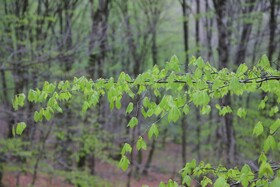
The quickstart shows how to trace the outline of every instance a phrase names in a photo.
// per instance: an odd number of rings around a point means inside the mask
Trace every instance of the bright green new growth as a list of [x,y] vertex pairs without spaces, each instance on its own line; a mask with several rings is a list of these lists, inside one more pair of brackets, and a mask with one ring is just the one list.
[[[165,67],[161,69],[157,66],[139,75],[134,79],[122,72],[116,82],[113,78],[107,80],[103,79],[99,79],[95,82],[84,77],[75,78],[71,81],[62,81],[58,83],[45,83],[42,89],[29,90],[27,100],[38,105],[38,111],[34,111],[34,121],[39,122],[52,119],[56,113],[62,113],[61,105],[65,102],[68,102],[78,94],[82,94],[83,100],[81,106],[82,112],[86,112],[90,108],[96,106],[101,97],[107,97],[111,109],[114,108],[121,109],[121,101],[124,94],[128,95],[131,99],[138,98],[134,95],[142,95],[148,90],[161,101],[157,102],[146,96],[142,101],[143,106],[141,112],[144,118],[155,116],[161,118],[167,118],[168,122],[173,123],[177,122],[183,114],[188,115],[190,111],[189,105],[194,105],[200,109],[202,115],[208,114],[213,109],[209,104],[210,100],[223,98],[226,94],[239,95],[246,93],[266,93],[267,95],[264,99],[260,101],[258,108],[263,110],[266,106],[266,102],[273,96],[278,104],[280,103],[280,72],[271,67],[267,57],[264,55],[256,66],[249,69],[245,64],[241,64],[235,73],[226,68],[218,70],[211,66],[208,62],[206,63],[200,58],[197,59],[192,57],[189,67],[195,73],[191,74],[182,71],[183,69],[176,56],[172,57]],[[258,178],[253,177],[251,169],[248,165],[244,165],[242,169],[238,170],[237,168],[227,169],[221,166],[217,168],[213,169],[210,164],[192,162],[187,164],[182,170],[182,183],[189,185],[191,181],[192,177],[204,176],[200,183],[203,187],[212,184],[216,187],[229,186],[227,181],[231,180],[246,186],[250,184],[259,185],[265,185],[273,180],[274,173],[264,154],[261,154],[259,161],[261,166],[258,172]],[[278,118],[269,128],[269,133],[263,129],[265,128],[261,121],[256,123],[253,133],[256,137],[261,135],[265,137],[263,148],[264,153],[277,148],[277,143],[275,139],[275,135],[280,127],[280,121]],[[223,116],[229,113],[233,113],[241,118],[245,118],[247,114],[246,108],[239,108],[236,112],[229,106],[221,106],[217,104],[215,108],[219,111],[219,115]],[[132,153],[132,146],[125,142],[121,153],[122,157],[118,166],[125,171],[129,166],[130,162],[125,154]],[[24,106],[26,97],[23,93],[15,96],[13,103],[14,110]],[[149,139],[158,137],[159,133],[158,124],[154,123],[148,128],[148,135]],[[146,142],[140,136],[136,143],[136,149],[138,150],[147,148]],[[126,126],[133,129],[138,123],[137,116],[132,116],[130,120]],[[21,134],[26,126],[23,121],[16,126],[15,134]],[[137,107],[131,101],[126,108],[127,115],[132,115],[132,111]],[[160,186],[179,186],[176,182],[171,180],[166,184],[160,182]],[[274,116],[279,111],[277,105],[270,110],[269,116]],[[205,176],[210,174],[216,177],[215,182]],[[276,176],[274,182],[280,180]]]

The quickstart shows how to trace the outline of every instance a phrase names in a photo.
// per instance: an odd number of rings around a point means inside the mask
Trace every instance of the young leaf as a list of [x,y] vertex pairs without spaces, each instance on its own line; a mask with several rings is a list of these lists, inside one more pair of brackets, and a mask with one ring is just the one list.
[[131,128],[135,127],[138,123],[138,119],[136,117],[132,117],[127,126]]
[[52,115],[50,109],[51,108],[46,108],[43,113],[44,117],[45,115],[46,120],[50,121],[49,120],[51,119]]
[[265,69],[269,68],[270,66],[269,60],[267,56],[266,55],[262,55],[262,56],[258,64],[257,65],[257,66],[262,68]]
[[35,122],[42,121],[42,113],[37,111],[35,111],[34,116],[34,120]]
[[121,104],[120,100],[116,100],[115,102],[116,104],[116,108],[119,109],[121,108]]
[[273,149],[275,149],[277,145],[275,140],[273,136],[269,135],[265,141],[264,140],[264,144],[263,148],[266,153],[269,149],[275,150]]
[[181,113],[179,109],[177,108],[179,107],[174,106],[174,108],[173,106],[169,112],[168,117],[168,121],[171,122],[171,121],[176,122],[179,118]]
[[215,187],[229,187],[229,186],[226,181],[224,177],[220,177],[215,181],[214,186]]
[[191,184],[192,179],[191,178],[189,175],[186,175],[183,179],[182,184],[187,184],[185,185],[190,186]]
[[262,122],[259,121],[254,128],[253,133],[254,135],[258,136],[262,134],[264,129],[263,128]]
[[267,162],[263,162],[260,167],[259,170],[258,174],[259,178],[263,177],[264,176],[270,177],[274,175],[272,174],[274,174],[272,169],[269,163]]
[[147,148],[147,146],[145,142],[142,137],[139,137],[139,138],[136,144],[136,147],[138,151],[141,149],[146,150]]
[[267,159],[266,155],[262,152],[258,160],[258,164],[260,164],[267,161]]
[[159,132],[156,124],[152,124],[152,125],[149,130],[148,135],[149,139],[151,139],[153,135],[156,137],[158,136]]
[[[212,186],[213,182],[212,184],[212,180],[205,176],[204,176],[203,180],[199,183],[203,186],[201,187],[207,187],[208,185]],[[188,186],[190,186],[189,184]]]
[[132,149],[133,148],[129,145],[131,144],[125,143],[122,149],[121,154],[124,155],[127,153],[131,153]]
[[133,104],[134,103],[130,102],[126,109],[126,113],[129,114],[132,112],[133,108]]
[[242,86],[237,77],[236,77],[232,78],[232,79],[229,84],[229,90],[238,95],[242,94],[243,93]]
[[183,110],[183,111],[185,114],[186,116],[190,111],[190,106],[189,108],[188,104],[185,104]]
[[238,68],[236,72],[236,73],[238,77],[244,74],[248,69],[247,65],[245,64],[241,64]]
[[124,171],[126,171],[130,163],[130,162],[127,157],[123,155],[119,163],[118,162],[118,167],[122,169]]
[[237,115],[241,118],[245,118],[247,113],[245,108],[239,108],[237,112]]
[[270,127],[270,134],[274,134],[280,127],[280,119],[277,119]]
[[210,99],[209,95],[208,95],[207,91],[197,91],[199,92],[195,92],[193,95],[193,101],[194,105],[199,106],[207,105],[209,103]]
[[211,110],[211,106],[210,105],[206,105],[204,106],[203,106],[200,112],[202,115],[208,115],[209,114]]
[[17,135],[21,135],[25,128],[26,128],[26,124],[23,122],[21,122],[17,124],[16,129],[15,131]]

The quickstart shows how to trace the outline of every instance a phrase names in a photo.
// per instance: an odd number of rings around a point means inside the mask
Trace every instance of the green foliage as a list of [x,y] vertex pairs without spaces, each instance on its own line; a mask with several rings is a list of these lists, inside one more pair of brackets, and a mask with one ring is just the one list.
[[13,108],[16,110],[18,110],[19,107],[23,107],[25,102],[25,98],[26,98],[25,94],[21,93],[23,94],[20,94],[16,95],[13,101]]
[[[209,114],[212,109],[209,100],[221,99],[228,94],[241,96],[244,93],[258,93],[262,92],[268,95],[260,103],[258,107],[260,111],[266,109],[268,98],[275,98],[275,102],[280,103],[280,84],[279,80],[280,72],[270,66],[268,58],[264,55],[256,66],[249,69],[245,64],[241,64],[235,73],[225,68],[218,71],[208,63],[206,63],[200,58],[196,59],[193,56],[189,65],[192,70],[193,74],[183,72],[177,57],[173,56],[169,62],[167,62],[165,67],[161,69],[156,66],[133,79],[127,74],[121,73],[116,82],[113,78],[107,80],[103,79],[99,79],[94,82],[84,77],[75,78],[71,81],[59,82],[58,84],[45,82],[42,89],[30,90],[28,94],[28,101],[39,105],[38,110],[34,112],[34,121],[39,122],[45,119],[49,121],[58,113],[63,112],[60,106],[66,102],[70,102],[76,95],[81,94],[83,99],[81,106],[83,112],[97,105],[101,97],[107,96],[108,101],[111,109],[115,108],[119,109],[122,107],[121,102],[123,95],[127,94],[132,100],[136,95],[143,96],[149,89],[154,95],[150,97],[147,96],[143,98],[141,112],[144,118],[155,117],[162,119],[166,117],[168,122],[176,123],[182,115],[190,115],[190,105],[200,108],[201,114]],[[280,125],[279,118],[268,127],[264,125],[261,120],[256,124],[253,130],[253,135],[263,138],[263,153],[259,159],[261,166],[256,179],[248,165],[244,165],[241,170],[237,168],[228,169],[220,165],[215,169],[209,164],[202,162],[197,164],[195,160],[186,164],[181,171],[183,184],[190,185],[192,177],[202,177],[201,184],[203,186],[211,185],[219,187],[229,186],[229,180],[244,186],[253,185],[265,185],[273,181],[274,172],[270,164],[267,160],[265,156],[270,150],[275,151],[277,147],[277,140],[276,135]],[[122,156],[118,165],[124,172],[129,166],[130,162],[126,155],[132,153],[134,147],[125,142],[121,152]],[[215,106],[220,116],[224,116],[237,111],[229,106],[221,106],[217,104]],[[154,123],[149,127],[148,134],[148,139],[157,138],[159,134],[159,124]],[[14,97],[13,105],[15,110],[24,106],[25,97],[23,93]],[[136,149],[139,150],[148,148],[142,137],[139,137],[136,143]],[[268,116],[274,117],[279,111],[277,103],[268,110]],[[240,118],[246,118],[248,111],[244,108],[239,108],[236,113]],[[135,128],[138,123],[137,117],[132,117],[128,123],[127,127],[131,128]],[[140,109],[131,102],[126,108],[126,113],[129,114],[134,110]],[[16,133],[21,134],[26,125],[20,122],[21,125],[17,125]],[[167,184],[160,183],[160,186],[179,186],[175,181],[170,180]],[[214,176],[215,180],[207,178],[208,174]],[[269,133],[264,129],[269,128]]]
[[258,136],[262,134],[264,129],[262,123],[259,121],[254,128],[253,133],[254,135]]
[[152,124],[152,125],[149,130],[148,135],[148,136],[150,140],[153,136],[157,137],[159,133],[158,128],[156,124]]
[[138,123],[138,119],[136,117],[132,117],[127,126],[131,128],[134,128]]
[[147,148],[147,146],[145,142],[142,137],[139,137],[138,141],[137,139],[136,147],[138,151],[141,149],[146,150]]
[[17,124],[15,132],[17,135],[21,135],[25,128],[26,128],[26,124],[23,122],[21,122]]

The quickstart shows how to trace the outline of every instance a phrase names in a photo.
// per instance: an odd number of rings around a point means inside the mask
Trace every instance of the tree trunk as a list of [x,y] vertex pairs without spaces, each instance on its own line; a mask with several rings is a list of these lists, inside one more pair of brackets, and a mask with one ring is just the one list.
[[[199,15],[200,17],[200,1],[196,1],[196,13],[198,16],[196,17],[195,24],[195,35],[197,51],[196,52],[196,56],[199,57],[200,55],[200,23],[199,19],[200,21]],[[196,115],[196,122],[197,120],[196,127],[196,136],[197,142],[196,146],[197,158],[199,162],[201,158],[200,151],[200,140],[201,126],[202,124],[200,122],[201,118],[200,117],[200,113],[198,108],[197,107],[195,111]]]
[[268,54],[268,58],[272,64],[272,58],[276,48],[275,41],[275,34],[277,27],[277,23],[276,21],[277,17],[275,9],[276,9],[276,0],[270,0],[270,13],[269,30],[269,39]]
[[[219,69],[227,67],[228,63],[229,51],[229,44],[228,39],[229,39],[226,25],[227,25],[223,20],[226,16],[225,12],[226,10],[227,1],[221,0],[213,0],[214,5],[216,13],[216,17],[218,33],[218,43],[219,65]],[[231,113],[230,114],[226,114],[224,117],[224,121],[226,132],[226,160],[228,165],[234,164],[234,158],[236,153],[235,148],[235,136],[233,124],[233,117]],[[220,105],[223,106],[231,106],[231,98],[229,94],[227,94],[224,98],[220,100]]]
[[[240,64],[245,62],[246,57],[247,47],[250,37],[250,36],[252,29],[253,24],[251,23],[243,23],[242,32],[241,31],[241,36],[237,49],[235,61],[235,65],[239,66]],[[254,5],[255,0],[249,0],[250,6],[245,8],[245,11],[242,13],[246,15],[246,16],[254,10],[255,4]]]
[[[183,14],[183,28],[184,38],[185,60],[185,70],[187,73],[188,67],[189,57],[188,52],[189,48],[188,43],[188,34],[189,30],[188,25],[188,6],[186,0],[182,0],[181,3],[182,10]],[[183,115],[181,123],[182,135],[181,139],[182,143],[182,165],[184,166],[186,163],[186,155],[187,137],[186,138],[187,130],[187,123],[185,115],[184,117]]]
[[187,71],[188,67],[188,63],[189,57],[188,52],[189,48],[188,43],[188,34],[189,30],[188,23],[188,16],[189,16],[187,12],[188,10],[188,6],[186,2],[186,0],[182,0],[181,4],[182,8],[183,16],[183,28],[184,38],[185,60],[185,71]]

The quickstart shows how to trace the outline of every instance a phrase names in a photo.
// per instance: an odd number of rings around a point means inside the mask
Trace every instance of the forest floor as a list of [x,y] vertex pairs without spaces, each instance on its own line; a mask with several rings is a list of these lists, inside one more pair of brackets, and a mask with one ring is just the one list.
[[[150,170],[148,176],[142,176],[137,178],[131,177],[131,187],[142,187],[142,185],[147,185],[151,187],[157,187],[161,181],[166,183],[169,179],[173,179],[179,182],[179,178],[178,171],[182,168],[181,153],[181,146],[177,144],[171,143],[167,143],[165,148],[158,147],[155,152]],[[107,163],[103,162],[98,162],[96,165],[96,171],[99,178],[112,184],[111,186],[118,187],[125,187],[127,182],[127,173],[122,172],[120,169]],[[73,187],[64,181],[62,177],[58,177],[50,176],[43,174],[38,174],[38,176],[34,186],[37,187]],[[16,177],[14,173],[5,173],[3,179],[4,187],[16,187]],[[32,179],[32,174],[27,174],[25,175],[21,174],[19,181],[19,187],[26,187],[30,186]],[[143,163],[145,163],[147,158],[148,150],[143,152]]]

